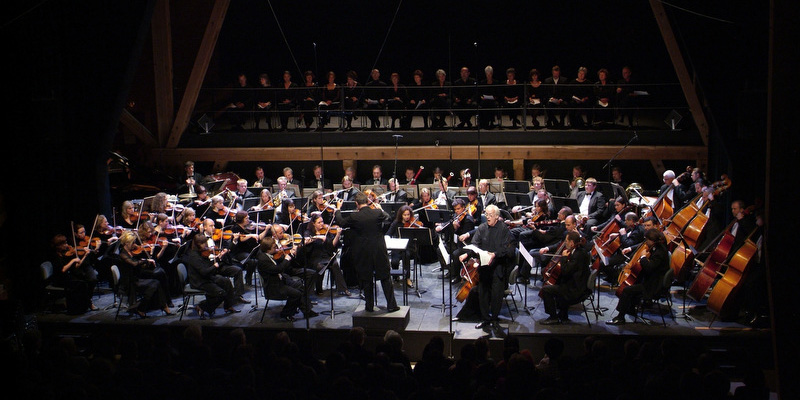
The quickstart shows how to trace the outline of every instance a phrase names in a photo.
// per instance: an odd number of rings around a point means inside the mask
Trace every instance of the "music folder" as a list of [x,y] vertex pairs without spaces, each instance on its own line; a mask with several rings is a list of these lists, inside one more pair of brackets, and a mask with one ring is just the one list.
[[528,181],[506,180],[503,184],[503,191],[507,193],[509,192],[516,193],[526,193],[530,191],[530,184]]
[[555,210],[560,210],[562,207],[567,206],[575,213],[579,213],[580,209],[576,199],[564,197],[553,196],[551,199],[553,203]]

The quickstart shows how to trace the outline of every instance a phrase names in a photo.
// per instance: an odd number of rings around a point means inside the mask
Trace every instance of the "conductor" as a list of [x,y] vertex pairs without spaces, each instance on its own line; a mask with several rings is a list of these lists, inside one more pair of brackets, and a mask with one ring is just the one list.
[[373,287],[373,276],[380,281],[387,303],[387,312],[399,311],[394,295],[393,287],[390,277],[390,265],[382,227],[384,222],[390,221],[391,217],[385,212],[379,208],[372,208],[367,205],[367,196],[360,192],[355,195],[354,199],[358,210],[345,218],[339,209],[335,212],[335,217],[341,227],[350,229],[352,234],[347,237],[353,242],[347,245],[353,249],[354,267],[365,297],[365,311],[373,312],[375,303]]

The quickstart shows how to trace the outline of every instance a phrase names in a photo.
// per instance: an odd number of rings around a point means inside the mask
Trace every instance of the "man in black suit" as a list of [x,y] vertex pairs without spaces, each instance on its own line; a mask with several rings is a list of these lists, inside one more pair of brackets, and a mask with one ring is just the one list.
[[278,298],[283,297],[287,299],[285,304],[280,313],[280,318],[289,322],[294,321],[294,315],[299,307],[308,319],[317,315],[306,302],[303,290],[303,279],[290,275],[292,271],[291,265],[292,255],[286,255],[277,259],[273,256],[278,252],[276,242],[273,237],[269,236],[262,239],[255,257],[259,273],[264,281],[264,289],[268,298]]
[[666,241],[662,232],[655,228],[645,231],[645,241],[644,245],[649,247],[648,255],[640,258],[639,263],[641,270],[638,274],[636,283],[623,289],[617,306],[618,315],[606,323],[610,325],[621,325],[625,323],[625,315],[632,312],[634,306],[639,299],[643,297],[648,298],[653,296],[659,289],[661,285],[665,274],[670,267],[670,257],[665,243]]
[[354,265],[365,299],[365,311],[370,312],[374,311],[374,304],[373,277],[380,280],[387,304],[387,312],[399,311],[394,295],[392,281],[390,277],[390,264],[384,238],[383,223],[391,220],[390,216],[385,212],[379,209],[373,209],[367,206],[367,197],[363,193],[359,193],[354,196],[358,210],[345,218],[339,210],[336,211],[336,220],[342,228],[350,228],[351,234],[347,240],[353,242],[348,244],[355,253],[353,259]]
[[489,191],[489,181],[486,179],[482,179],[479,181],[478,192],[478,197],[481,208],[484,209],[489,205],[492,205],[497,203],[496,199],[494,194]]
[[184,173],[178,178],[177,183],[177,194],[183,194],[188,193],[192,190],[195,190],[195,185],[199,185],[203,179],[203,176],[195,171],[195,165],[193,161],[186,161],[184,165]]
[[580,298],[587,290],[587,281],[589,277],[589,269],[590,257],[588,252],[580,246],[581,237],[579,233],[574,231],[566,234],[565,247],[561,255],[561,271],[556,284],[543,286],[540,292],[548,318],[540,322],[544,325],[557,324],[568,321],[568,309],[570,305],[578,302]]
[[188,281],[191,287],[206,292],[206,299],[196,305],[196,310],[203,320],[205,312],[212,316],[216,308],[222,303],[226,313],[237,313],[241,311],[235,309],[236,297],[233,285],[229,278],[218,273],[219,264],[217,260],[201,254],[208,249],[207,244],[207,239],[203,233],[199,232],[194,235],[191,246],[182,259],[188,270]]
[[386,202],[397,202],[408,203],[408,193],[398,187],[397,179],[393,178],[388,180],[388,189],[387,193],[384,197]]
[[606,201],[601,192],[596,190],[597,183],[596,179],[589,177],[585,183],[585,191],[578,193],[577,198],[581,216],[586,218],[584,225],[584,235],[590,238],[593,234],[591,228],[599,224],[606,210]]
[[456,111],[460,121],[457,128],[472,127],[471,117],[475,112],[475,106],[476,82],[474,78],[470,77],[470,70],[466,67],[462,67],[460,71],[460,78],[454,83],[453,100],[453,106],[461,111]]
[[247,180],[243,179],[239,179],[237,182],[237,190],[235,193],[236,197],[235,204],[237,208],[241,209],[243,205],[244,199],[249,198],[256,197],[256,195],[251,192],[248,188],[248,184]]
[[[499,222],[500,210],[496,205],[489,205],[485,211],[487,221],[479,226],[472,237],[472,244],[479,249],[488,252],[490,259],[488,265],[480,265],[478,272],[480,276],[478,286],[480,309],[482,322],[476,325],[476,329],[488,328],[491,324],[495,329],[499,328],[499,315],[505,290],[507,285],[510,268],[513,263],[514,249],[510,232],[503,222]],[[469,250],[458,258],[461,262],[465,262],[467,258],[476,256],[475,251]]]
[[323,168],[319,165],[315,165],[313,171],[314,177],[310,181],[306,183],[306,187],[324,191],[325,192],[329,192],[333,190],[333,188],[331,180],[323,176]]
[[564,127],[566,112],[566,108],[568,105],[569,93],[569,89],[567,85],[568,81],[566,77],[560,77],[560,69],[557,65],[552,67],[552,76],[544,80],[545,85],[549,90],[549,95],[545,104],[547,116],[547,127]]
[[379,129],[381,126],[380,121],[380,117],[383,113],[379,112],[384,109],[387,84],[380,80],[380,73],[378,69],[373,69],[370,76],[371,80],[365,84],[364,97],[365,107],[368,111],[368,117],[370,121],[370,129]]
[[388,181],[382,177],[382,166],[375,164],[372,169],[372,178],[367,180],[364,185],[388,185]]
[[260,166],[257,166],[255,170],[255,177],[253,181],[253,187],[260,187],[272,189],[272,185],[273,183],[272,179],[265,177],[264,169]]

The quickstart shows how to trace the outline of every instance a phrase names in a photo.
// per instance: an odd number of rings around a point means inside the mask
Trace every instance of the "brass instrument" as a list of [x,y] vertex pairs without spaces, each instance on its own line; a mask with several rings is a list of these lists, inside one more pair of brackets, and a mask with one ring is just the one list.
[[571,185],[573,188],[576,187],[580,189],[584,189],[585,187],[585,179],[582,177],[575,177],[573,180]]
[[642,197],[641,192],[642,194],[643,187],[638,183],[634,182],[630,184],[625,188],[625,190],[626,196],[630,199],[636,197]]

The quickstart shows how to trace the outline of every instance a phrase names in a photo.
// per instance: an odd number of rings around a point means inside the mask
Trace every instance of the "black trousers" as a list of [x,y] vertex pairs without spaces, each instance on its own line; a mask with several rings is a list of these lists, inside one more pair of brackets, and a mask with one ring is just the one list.
[[481,318],[484,321],[498,320],[500,311],[502,306],[502,301],[507,284],[507,277],[501,264],[493,262],[491,265],[479,267],[479,279],[478,286]]
[[223,307],[227,309],[234,306],[236,296],[234,292],[233,284],[231,282],[227,277],[219,275],[213,275],[209,280],[196,289],[202,290],[206,292],[206,299],[199,303],[199,305],[204,311],[213,312],[219,305],[224,303]]
[[[365,310],[369,311],[373,311],[375,302],[373,280],[366,280],[362,279],[360,282],[365,298]],[[381,286],[385,296],[387,304],[387,308],[391,309],[397,307],[396,298],[395,300],[393,285],[390,277],[388,277],[380,280]]]

